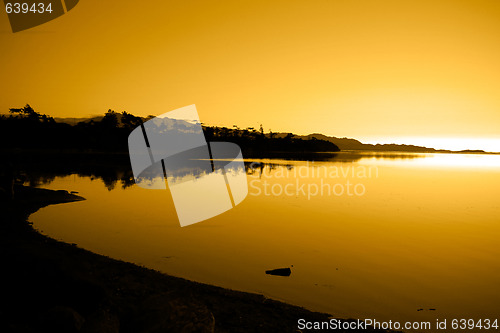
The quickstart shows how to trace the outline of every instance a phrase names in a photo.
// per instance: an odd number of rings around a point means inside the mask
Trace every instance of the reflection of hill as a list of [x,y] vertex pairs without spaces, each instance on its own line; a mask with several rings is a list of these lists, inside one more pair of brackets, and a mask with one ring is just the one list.
[[[21,151],[9,154],[8,159],[16,171],[15,176],[17,182],[32,186],[38,186],[50,183],[56,178],[75,174],[81,176],[102,181],[109,191],[117,187],[127,188],[135,184],[133,175],[130,165],[128,154],[124,153],[113,154],[93,153],[66,153],[52,152]],[[406,153],[372,153],[341,152],[332,154],[320,153],[315,155],[315,159],[302,159],[305,161],[352,163],[366,158],[387,159],[405,159],[424,158],[425,155]],[[251,159],[245,160],[245,170],[247,174],[253,174],[257,171],[266,168],[272,168],[283,166],[290,169],[294,169],[294,162],[287,158],[280,159],[270,158],[268,159]],[[184,168],[176,170],[167,170],[167,174],[173,176],[172,180],[177,182],[203,176],[207,171],[194,168]]]

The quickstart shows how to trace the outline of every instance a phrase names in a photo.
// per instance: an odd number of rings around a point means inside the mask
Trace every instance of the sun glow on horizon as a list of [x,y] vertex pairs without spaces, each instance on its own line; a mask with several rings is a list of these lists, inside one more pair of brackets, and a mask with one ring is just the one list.
[[[87,0],[62,18],[16,34],[11,33],[7,16],[0,14],[0,44],[5,51],[0,56],[0,71],[5,79],[0,82],[0,112],[29,103],[38,112],[56,117],[82,117],[88,114],[102,114],[109,109],[141,116],[156,115],[196,103],[202,122],[227,126],[264,126],[266,131],[306,134],[314,133],[381,142],[387,142],[386,137],[402,138],[399,142],[456,150],[473,149],[500,151],[500,143],[485,138],[499,136],[500,112],[500,61],[500,2],[496,0],[458,1],[449,0],[408,2],[392,0],[342,1],[249,1],[191,2],[155,0],[139,8],[135,2]],[[450,137],[450,139],[427,139],[427,137]],[[463,142],[453,138],[464,136]]]
[[457,151],[466,150],[483,150],[486,152],[500,152],[500,137],[496,138],[465,137],[464,137],[396,137],[392,138],[364,138],[355,138],[364,143],[375,144],[401,144],[421,146],[429,148],[441,149]]

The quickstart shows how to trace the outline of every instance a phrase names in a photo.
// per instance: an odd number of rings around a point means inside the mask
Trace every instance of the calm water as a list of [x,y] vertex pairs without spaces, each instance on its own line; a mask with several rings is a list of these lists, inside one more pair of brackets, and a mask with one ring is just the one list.
[[[110,191],[101,180],[75,175],[55,178],[46,188],[78,191],[87,201],[45,207],[31,217],[35,227],[50,236],[98,253],[143,265],[176,276],[234,289],[255,292],[314,310],[325,311],[337,317],[405,321],[463,318],[500,318],[500,245],[500,155],[406,155],[397,156],[367,155],[361,158],[319,162],[254,160],[248,173],[249,195],[240,205],[225,214],[185,228],[179,226],[169,191],[147,190],[133,186],[123,189],[119,183]],[[264,270],[292,266],[292,275],[287,277],[265,275]]]

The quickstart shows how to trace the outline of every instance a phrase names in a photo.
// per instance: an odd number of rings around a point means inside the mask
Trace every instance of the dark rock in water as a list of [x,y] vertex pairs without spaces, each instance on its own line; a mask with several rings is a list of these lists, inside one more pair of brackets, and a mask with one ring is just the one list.
[[285,276],[290,276],[291,274],[291,269],[289,268],[280,268],[278,269],[268,270],[267,269],[266,274],[270,275]]
[[77,194],[80,192],[76,191],[71,191],[70,194]]

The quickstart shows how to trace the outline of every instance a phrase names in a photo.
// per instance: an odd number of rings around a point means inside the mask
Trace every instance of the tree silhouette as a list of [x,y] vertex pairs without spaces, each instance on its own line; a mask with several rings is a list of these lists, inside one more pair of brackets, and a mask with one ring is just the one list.
[[50,117],[44,114],[44,115],[38,113],[28,104],[27,103],[24,107],[20,108],[10,108],[9,111],[12,115],[27,119],[33,121],[39,121],[41,120],[45,122],[52,121],[54,119]]
[[103,127],[112,128],[114,128],[118,127],[118,122],[119,124],[117,113],[114,111],[110,109],[109,109],[103,118],[100,123]]
[[[109,109],[100,120],[96,118],[76,124],[56,123],[53,118],[38,113],[28,104],[22,108],[10,108],[10,117],[0,116],[0,139],[10,144],[11,148],[22,148],[73,149],[99,151],[128,152],[128,135],[143,122],[155,117],[149,116],[144,118],[133,115],[125,111],[118,113]],[[241,130],[236,124],[232,128],[201,125],[207,141],[221,141],[234,142],[240,146],[245,156],[272,156],[276,153],[282,152],[297,153],[326,152],[334,152],[339,150],[335,144],[324,140],[310,140],[297,138],[293,133],[281,134],[279,135],[270,131],[266,134],[261,123],[258,130],[252,126]]]

